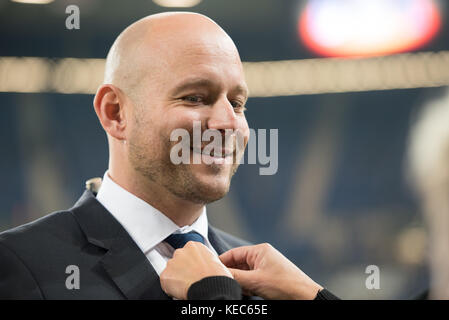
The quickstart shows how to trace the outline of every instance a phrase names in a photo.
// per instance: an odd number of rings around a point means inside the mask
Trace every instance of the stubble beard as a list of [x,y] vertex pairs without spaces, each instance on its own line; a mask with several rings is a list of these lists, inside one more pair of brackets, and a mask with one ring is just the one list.
[[[197,164],[173,164],[170,159],[170,151],[172,146],[168,137],[161,135],[160,138],[161,144],[159,145],[161,157],[152,159],[149,151],[155,146],[150,143],[141,141],[129,141],[129,160],[135,171],[142,175],[141,176],[157,185],[161,186],[177,197],[184,200],[199,204],[207,204],[219,200],[228,193],[232,177],[238,169],[239,164],[234,155],[227,185],[224,187],[219,187],[213,188],[211,185],[203,183],[196,177],[192,171],[192,167]],[[216,164],[207,165],[212,172],[218,174],[222,169],[220,165]]]

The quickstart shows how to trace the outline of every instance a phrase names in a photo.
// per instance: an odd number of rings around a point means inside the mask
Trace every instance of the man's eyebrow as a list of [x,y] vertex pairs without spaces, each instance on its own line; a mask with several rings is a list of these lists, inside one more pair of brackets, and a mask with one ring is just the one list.
[[249,95],[249,88],[248,90],[247,86],[242,85],[238,85],[232,90],[231,91],[235,94],[241,94],[247,99]]
[[186,90],[199,87],[212,87],[216,86],[213,81],[210,80],[205,78],[193,78],[195,79],[190,79],[185,81],[178,85],[173,89],[172,94],[175,96]]
[[[195,79],[190,79],[183,82],[177,86],[173,89],[172,94],[174,96],[176,96],[183,92],[183,91],[188,90],[193,88],[204,87],[217,87],[217,84],[213,81],[209,79],[203,78],[193,78]],[[240,84],[236,86],[230,91],[236,94],[241,94],[245,96],[245,98],[247,98],[249,94],[247,86],[241,85]]]

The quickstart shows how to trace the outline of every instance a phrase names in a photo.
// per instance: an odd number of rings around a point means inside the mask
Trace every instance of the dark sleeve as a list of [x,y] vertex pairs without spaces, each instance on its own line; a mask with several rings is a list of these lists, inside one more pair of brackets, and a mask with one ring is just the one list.
[[[238,282],[231,278],[224,276],[214,276],[212,277],[207,277],[192,284],[188,291],[187,296],[188,300],[242,300],[242,291]],[[341,300],[326,289],[322,289],[317,294],[314,300]]]
[[31,273],[26,266],[16,254],[10,249],[1,243],[0,244],[0,299],[44,299],[36,282]]
[[242,290],[238,282],[231,278],[226,276],[210,276],[203,279],[192,284],[189,289],[187,295],[188,300],[242,300]]
[[321,289],[317,294],[317,295],[314,300],[339,300],[341,299],[334,295],[332,293],[325,289]]
[[412,300],[430,300],[429,297],[429,289],[426,290],[421,292],[417,295],[412,298]]

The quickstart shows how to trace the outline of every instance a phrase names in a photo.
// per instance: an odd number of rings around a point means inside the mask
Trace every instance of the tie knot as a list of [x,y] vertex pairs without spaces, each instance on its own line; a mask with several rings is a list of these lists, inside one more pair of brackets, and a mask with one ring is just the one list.
[[189,241],[195,241],[200,242],[204,244],[204,240],[203,236],[198,233],[194,231],[193,231],[186,233],[172,234],[165,239],[164,241],[165,241],[171,245],[174,249],[182,248]]

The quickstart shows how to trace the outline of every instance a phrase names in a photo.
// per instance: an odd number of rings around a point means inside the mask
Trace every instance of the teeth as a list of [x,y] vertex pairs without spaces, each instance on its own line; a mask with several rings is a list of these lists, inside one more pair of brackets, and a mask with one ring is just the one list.
[[219,152],[218,156],[215,156],[214,153],[216,152],[212,152],[211,154],[203,152],[202,150],[197,148],[192,148],[193,152],[198,153],[203,155],[207,155],[212,157],[223,158],[230,156],[234,153],[232,152],[224,154],[222,153],[220,154]]

